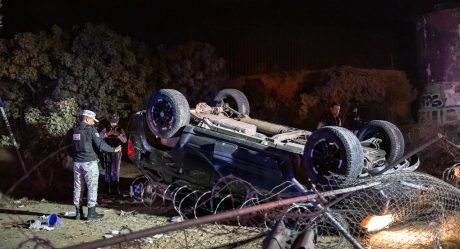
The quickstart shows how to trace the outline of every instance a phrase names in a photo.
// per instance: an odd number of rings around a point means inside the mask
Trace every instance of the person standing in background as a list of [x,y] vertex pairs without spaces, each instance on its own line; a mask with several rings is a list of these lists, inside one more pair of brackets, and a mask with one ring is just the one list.
[[349,130],[350,130],[355,134],[357,134],[363,123],[361,118],[358,113],[358,108],[356,107],[354,107],[350,115],[348,115],[348,117],[346,121],[346,124]]
[[330,105],[329,104],[329,108],[328,112],[322,115],[320,120],[317,126],[317,130],[318,129],[324,126],[342,126],[342,124],[341,120],[339,116],[340,110],[341,108],[339,103],[335,102]]
[[[105,189],[108,194],[113,194],[120,195],[119,185],[120,169],[122,154],[121,150],[118,152],[105,152],[104,155],[105,177]],[[127,138],[125,133],[123,129],[118,126],[119,119],[119,115],[115,112],[110,112],[108,117],[109,125],[100,132],[100,136],[105,142],[111,146],[116,147],[121,145],[127,142]]]

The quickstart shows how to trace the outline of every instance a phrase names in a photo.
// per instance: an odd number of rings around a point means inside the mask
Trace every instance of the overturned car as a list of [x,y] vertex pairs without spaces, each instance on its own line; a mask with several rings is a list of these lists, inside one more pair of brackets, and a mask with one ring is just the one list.
[[[404,152],[404,139],[399,129],[390,122],[379,120],[370,121],[356,135],[342,127],[327,126],[312,132],[256,119],[250,117],[250,108],[248,100],[241,91],[234,89],[223,89],[216,95],[212,104],[200,103],[191,109],[184,95],[174,89],[163,89],[156,92],[150,97],[146,110],[133,114],[128,128],[131,133],[128,146],[128,156],[152,180],[169,184],[177,182],[187,185],[194,189],[211,189],[221,177],[233,176],[248,182],[261,191],[269,191],[287,181],[296,183],[291,192],[303,192],[313,184],[329,186],[346,183],[360,177],[377,174],[388,166],[397,163],[389,172],[396,170],[415,170],[419,165],[418,160],[400,160]],[[344,177],[331,179],[330,175],[339,175]]]

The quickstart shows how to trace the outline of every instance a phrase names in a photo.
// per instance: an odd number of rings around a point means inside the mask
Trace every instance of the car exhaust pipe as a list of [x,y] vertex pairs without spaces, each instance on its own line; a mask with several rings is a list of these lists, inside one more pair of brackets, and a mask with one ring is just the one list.
[[252,124],[256,126],[258,131],[265,134],[272,135],[284,133],[290,131],[294,130],[293,129],[289,127],[276,124],[256,119],[251,118],[247,116],[244,117],[239,120],[245,123]]

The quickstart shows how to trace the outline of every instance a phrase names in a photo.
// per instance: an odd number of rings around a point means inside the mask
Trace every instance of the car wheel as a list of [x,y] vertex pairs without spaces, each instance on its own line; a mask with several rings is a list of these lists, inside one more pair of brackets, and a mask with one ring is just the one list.
[[217,103],[223,100],[226,103],[233,109],[237,110],[240,113],[245,115],[249,115],[250,111],[249,102],[245,94],[240,91],[236,89],[224,89],[220,91],[217,94],[214,99],[214,103]]
[[302,160],[302,164],[306,171],[307,176],[312,183],[332,187],[338,184],[345,184],[350,182],[357,178],[363,169],[364,163],[364,157],[363,150],[359,141],[353,133],[345,128],[332,126],[328,126],[320,128],[316,131],[308,138],[305,146]]
[[162,138],[169,138],[173,136],[183,127],[189,123],[190,117],[190,109],[187,101],[183,94],[176,90],[170,89],[161,89],[151,96],[148,102],[146,113],[148,126],[155,136]]
[[393,124],[387,121],[381,120],[372,120],[358,131],[357,136],[360,141],[364,141],[373,137],[381,139],[380,148],[386,152],[386,159],[389,164],[391,164],[402,157],[404,153],[405,144],[403,136],[399,129]]

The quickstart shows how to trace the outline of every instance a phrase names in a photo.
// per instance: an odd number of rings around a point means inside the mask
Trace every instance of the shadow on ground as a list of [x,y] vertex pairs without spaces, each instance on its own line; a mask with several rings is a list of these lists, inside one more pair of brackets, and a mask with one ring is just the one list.
[[[17,187],[8,197],[15,199],[19,199],[26,198],[32,200],[54,202],[61,204],[73,205],[72,201],[73,189],[73,172],[55,165],[41,165],[39,174],[37,171],[31,174],[29,178],[20,183]],[[100,172],[98,194],[98,206],[102,208],[107,208],[127,212],[134,212],[154,215],[171,216],[176,213],[169,202],[164,203],[160,198],[150,205],[145,204],[129,196],[130,187],[134,179],[142,174],[135,165],[123,159],[121,168],[120,189],[122,195],[109,195],[105,194],[104,171],[101,166],[99,170]],[[12,151],[2,149],[0,152],[0,178],[0,192],[4,193],[25,174],[15,155]],[[32,215],[49,215],[46,213],[41,213],[39,209],[35,212],[4,209],[0,209],[0,213]],[[87,193],[85,189],[83,196],[83,202],[86,206],[86,197]],[[29,169],[34,166],[25,166]]]

